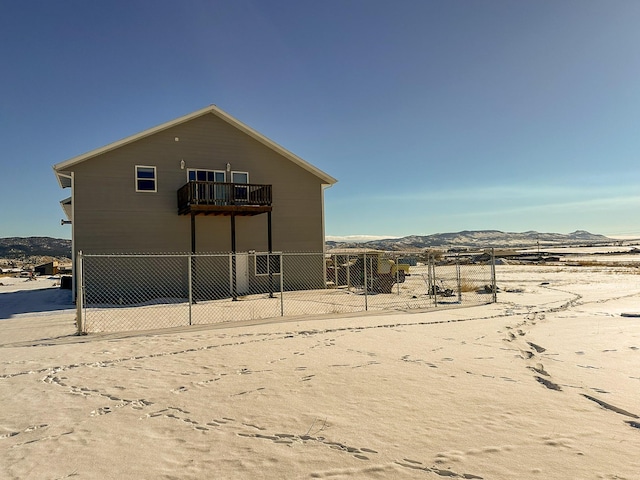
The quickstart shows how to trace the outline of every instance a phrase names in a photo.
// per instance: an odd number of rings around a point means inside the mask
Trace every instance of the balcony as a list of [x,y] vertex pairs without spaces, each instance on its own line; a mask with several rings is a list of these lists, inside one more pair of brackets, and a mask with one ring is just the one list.
[[196,214],[213,215],[241,215],[248,216],[272,211],[272,185],[266,185],[210,182],[208,181],[191,181],[178,189],[178,215]]

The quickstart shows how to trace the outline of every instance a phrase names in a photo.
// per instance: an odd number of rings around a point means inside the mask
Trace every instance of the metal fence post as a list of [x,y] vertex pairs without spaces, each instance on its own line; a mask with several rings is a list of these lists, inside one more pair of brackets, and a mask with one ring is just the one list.
[[[271,247],[269,253],[267,253],[267,258],[268,260],[267,264],[269,279],[269,298],[274,298],[274,291],[273,280],[272,261],[271,263],[272,258],[272,254]],[[254,259],[256,258],[254,254]]]
[[431,298],[433,295],[433,291],[432,266],[432,258],[430,254],[428,254],[427,257],[427,276],[428,296]]
[[85,320],[84,316],[85,312],[83,311],[84,303],[83,299],[84,297],[84,288],[83,255],[82,251],[79,251],[77,257],[76,266],[77,270],[76,275],[76,279],[78,283],[76,290],[77,326],[77,334],[81,335],[85,333]]
[[231,262],[232,276],[232,298],[233,302],[238,300],[237,289],[237,264],[236,253],[235,251],[231,254],[232,264]]
[[188,312],[189,326],[193,325],[192,324],[192,307],[193,303],[192,272],[193,255],[189,253],[188,258]]
[[333,280],[334,282],[334,286],[336,289],[339,285],[338,278],[338,268],[337,255],[333,254],[333,267],[334,276]]
[[369,310],[368,309],[368,294],[367,275],[368,277],[367,270],[367,257],[366,253],[363,254],[364,272],[364,287],[365,307],[365,311]]
[[400,294],[400,290],[399,271],[399,263],[400,257],[396,253],[395,260],[396,277],[397,293],[398,297]]
[[233,267],[232,256],[231,252],[228,256],[229,262],[229,294],[232,299],[233,297]]
[[438,291],[436,273],[435,262],[435,258],[433,255],[432,260],[432,268],[433,272],[432,277],[433,281],[433,285],[432,290],[433,288],[434,306],[437,307],[438,305],[438,301],[437,299]]
[[456,254],[456,270],[457,280],[458,296],[458,300],[461,304],[462,300],[462,298],[461,271],[459,255],[460,254]]
[[280,310],[281,316],[284,316],[284,297],[283,293],[284,291],[283,284],[284,286],[284,282],[283,257],[284,255],[281,251],[280,258]]
[[493,303],[497,303],[497,287],[496,283],[495,260],[495,249],[491,247],[491,275],[492,289]]

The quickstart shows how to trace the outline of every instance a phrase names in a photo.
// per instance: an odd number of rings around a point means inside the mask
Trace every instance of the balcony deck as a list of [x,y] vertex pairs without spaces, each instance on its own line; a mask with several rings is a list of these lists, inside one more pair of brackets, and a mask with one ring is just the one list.
[[194,214],[215,215],[231,215],[250,216],[272,211],[272,185],[223,183],[203,181],[190,181],[179,189],[177,193],[178,199],[178,215]]

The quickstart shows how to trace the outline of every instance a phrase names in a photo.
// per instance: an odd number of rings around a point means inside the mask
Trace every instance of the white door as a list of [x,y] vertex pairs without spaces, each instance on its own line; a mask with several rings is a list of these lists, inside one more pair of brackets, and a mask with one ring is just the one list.
[[[249,291],[249,268],[248,253],[236,253],[236,293],[239,295],[247,294]],[[233,277],[233,272],[229,272],[231,273],[230,278],[231,287],[232,287]]]

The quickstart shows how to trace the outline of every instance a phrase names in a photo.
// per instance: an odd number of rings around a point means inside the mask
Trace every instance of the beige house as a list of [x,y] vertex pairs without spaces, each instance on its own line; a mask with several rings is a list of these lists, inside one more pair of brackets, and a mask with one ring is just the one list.
[[220,252],[324,252],[324,189],[335,183],[335,179],[213,105],[57,164],[53,168],[61,188],[71,188],[71,195],[61,202],[72,229],[72,247],[75,257],[78,251],[89,253]]

